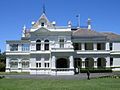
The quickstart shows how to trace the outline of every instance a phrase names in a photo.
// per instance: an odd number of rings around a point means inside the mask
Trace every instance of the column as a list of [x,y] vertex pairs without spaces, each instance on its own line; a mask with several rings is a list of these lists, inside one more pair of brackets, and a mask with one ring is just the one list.
[[36,41],[31,41],[30,47],[30,51],[36,51]]
[[94,58],[94,68],[97,68],[97,58]]
[[82,68],[85,68],[85,58],[81,58],[82,60]]
[[6,72],[10,72],[10,58],[6,57]]
[[44,58],[41,58],[41,68],[45,68],[45,64],[44,66],[45,62],[44,64]]
[[93,46],[94,46],[94,50],[97,50],[97,43],[94,43]]
[[55,69],[56,67],[56,57],[54,56],[52,56],[52,60],[51,65],[52,69]]
[[10,68],[10,58],[7,57],[6,60],[6,68]]
[[44,50],[44,41],[41,41],[41,50]]
[[20,61],[22,61],[19,57],[18,62],[18,69],[21,69],[22,67],[22,62]]
[[70,67],[68,68],[73,69],[74,67],[74,60],[73,56],[70,56],[69,59],[70,63]]
[[110,50],[109,43],[108,41],[105,46],[106,48],[106,50]]
[[85,43],[81,43],[81,50],[85,50]]
[[6,51],[10,51],[10,45],[8,44],[6,44]]
[[18,51],[22,51],[22,44],[18,44]]
[[36,58],[30,58],[30,68],[36,68]]
[[106,57],[106,67],[110,67],[110,57]]

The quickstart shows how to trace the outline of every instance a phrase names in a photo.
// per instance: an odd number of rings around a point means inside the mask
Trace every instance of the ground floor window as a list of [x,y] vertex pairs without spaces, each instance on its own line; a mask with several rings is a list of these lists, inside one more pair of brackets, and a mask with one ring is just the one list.
[[10,65],[10,67],[15,69],[18,68],[18,62],[11,62]]
[[74,61],[74,67],[77,68],[81,68],[82,64],[81,66],[82,63],[82,60],[79,58],[75,58]]
[[36,67],[39,68],[41,67],[41,63],[36,63]]
[[97,64],[98,68],[105,68],[106,66],[106,59],[104,58],[98,58],[97,60]]
[[94,59],[92,58],[86,58],[85,61],[85,68],[94,68]]
[[56,68],[69,68],[68,60],[64,58],[61,58],[57,60],[56,63]]
[[22,68],[29,68],[29,62],[22,62]]
[[110,66],[113,66],[113,58],[111,56],[110,61]]
[[45,63],[45,67],[49,67],[49,63]]

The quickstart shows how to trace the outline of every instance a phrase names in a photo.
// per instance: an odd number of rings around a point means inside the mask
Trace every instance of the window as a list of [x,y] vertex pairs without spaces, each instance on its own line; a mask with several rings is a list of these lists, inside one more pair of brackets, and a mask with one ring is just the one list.
[[74,50],[81,50],[81,43],[75,43],[73,44],[74,46]]
[[36,50],[41,50],[41,42],[42,41],[38,40],[36,42]]
[[39,68],[41,67],[41,63],[36,63],[36,67]]
[[64,48],[64,39],[61,39],[59,40],[60,48]]
[[30,45],[28,44],[22,44],[22,51],[29,51]]
[[45,47],[44,45],[45,50],[49,50],[49,40],[45,40]]
[[39,67],[41,67],[41,63],[39,63]]
[[37,62],[36,65],[37,69],[39,65],[38,64]]
[[47,67],[49,67],[49,63],[45,63],[45,67],[49,68]]
[[23,61],[22,64],[22,68],[29,68],[29,62]]
[[97,50],[105,50],[105,43],[97,43]]
[[11,68],[17,69],[18,67],[18,62],[11,62],[10,65]]
[[85,50],[93,50],[93,43],[85,43]]
[[44,26],[44,23],[42,21],[41,26]]
[[110,66],[113,66],[113,58],[111,56],[110,61]]
[[10,51],[18,51],[18,44],[11,44],[10,47]]
[[112,50],[113,44],[111,42],[109,45],[110,50]]

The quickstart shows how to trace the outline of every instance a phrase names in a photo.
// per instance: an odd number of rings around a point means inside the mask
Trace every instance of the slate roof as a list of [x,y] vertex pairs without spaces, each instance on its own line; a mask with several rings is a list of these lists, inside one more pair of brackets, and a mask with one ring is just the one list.
[[120,41],[120,35],[114,33],[108,32],[104,32],[103,34],[107,36],[107,38],[111,41]]
[[103,37],[104,36],[105,38],[105,35],[101,33],[97,32],[94,30],[82,29],[78,29],[80,30],[73,31],[72,36],[85,37]]
[[89,37],[87,38],[92,37],[96,37],[94,38],[99,37],[106,37],[108,40],[113,41],[120,41],[120,35],[118,34],[113,33],[109,32],[98,32],[94,30],[84,29],[79,29],[72,32],[72,37]]

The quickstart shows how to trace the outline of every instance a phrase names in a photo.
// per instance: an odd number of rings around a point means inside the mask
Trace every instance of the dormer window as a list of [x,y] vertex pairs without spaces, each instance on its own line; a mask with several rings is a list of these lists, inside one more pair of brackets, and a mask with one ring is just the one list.
[[41,26],[44,26],[44,23],[42,21]]

